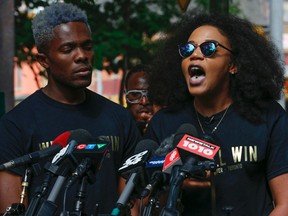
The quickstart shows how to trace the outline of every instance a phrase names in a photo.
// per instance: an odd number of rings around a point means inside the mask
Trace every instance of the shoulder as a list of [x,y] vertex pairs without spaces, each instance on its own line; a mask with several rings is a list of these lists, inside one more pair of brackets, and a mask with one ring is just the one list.
[[156,113],[152,118],[148,126],[146,133],[144,134],[144,138],[150,138],[158,142],[162,142],[161,141],[177,131],[179,127],[185,123],[194,124],[194,111],[195,113],[193,106],[184,106],[180,109],[175,110],[171,110],[170,108],[163,108]]
[[176,122],[180,119],[181,120],[187,118],[189,119],[195,112],[193,106],[189,106],[188,104],[186,105],[182,105],[184,106],[177,108],[179,109],[164,108],[160,109],[153,117],[151,121],[160,121],[164,123],[172,122],[170,123]]
[[125,108],[119,104],[101,95],[90,90],[87,90],[87,94],[89,95],[90,101],[92,103],[96,105],[94,106],[102,106],[110,110],[113,110],[121,112],[125,112],[127,111],[126,108]]
[[[270,102],[265,111],[264,120],[269,131],[276,131],[274,130],[280,131],[286,134],[287,127],[288,123],[288,114],[286,110],[276,101]],[[284,134],[280,135],[283,136]]]
[[88,90],[89,98],[89,109],[93,109],[96,113],[96,110],[101,112],[103,114],[108,115],[112,118],[116,120],[118,120],[123,123],[127,123],[131,121],[134,121],[130,113],[126,108],[115,102],[114,102],[107,98],[92,91]]
[[42,91],[38,90],[37,91],[30,95],[22,101],[16,105],[14,105],[16,106],[1,117],[5,118],[14,117],[16,118],[20,116],[30,115],[28,114],[31,113],[31,110],[36,109],[40,106],[42,105],[38,103],[40,102],[41,92]]
[[283,117],[286,118],[288,117],[288,114],[286,110],[276,101],[272,101],[270,102],[269,102],[266,109],[265,110],[265,119],[268,120],[276,120]]

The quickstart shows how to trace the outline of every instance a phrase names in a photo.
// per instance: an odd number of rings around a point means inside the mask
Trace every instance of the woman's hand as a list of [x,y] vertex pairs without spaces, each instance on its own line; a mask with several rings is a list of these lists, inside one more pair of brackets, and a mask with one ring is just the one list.
[[206,171],[206,177],[204,179],[192,178],[188,178],[183,181],[182,187],[184,188],[201,187],[211,187],[210,175],[210,171]]

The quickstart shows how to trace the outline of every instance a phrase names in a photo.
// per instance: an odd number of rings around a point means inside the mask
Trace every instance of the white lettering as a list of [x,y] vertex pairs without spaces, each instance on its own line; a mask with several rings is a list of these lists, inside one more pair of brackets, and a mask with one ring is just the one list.
[[206,155],[210,155],[208,156],[213,155],[213,151],[210,149],[204,149],[203,153]]
[[232,147],[232,153],[234,162],[236,163],[241,161],[242,152],[242,148],[243,146],[238,147],[237,145],[236,147]]
[[135,155],[134,155],[127,159],[121,168],[118,169],[121,170],[128,167],[129,166],[134,165],[140,162],[141,162],[141,161],[143,157],[143,155],[147,154],[148,152],[148,150],[141,152]]
[[257,161],[257,146],[252,147],[254,146],[249,146],[249,151],[250,155],[249,159],[250,157],[250,161]]

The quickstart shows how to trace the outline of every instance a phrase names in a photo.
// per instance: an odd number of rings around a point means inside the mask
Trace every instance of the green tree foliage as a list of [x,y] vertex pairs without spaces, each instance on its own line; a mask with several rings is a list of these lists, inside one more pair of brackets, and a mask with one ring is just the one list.
[[[15,57],[15,62],[20,66],[21,66],[21,62],[26,62],[30,66],[31,70],[34,74],[36,84],[40,89],[40,85],[38,82],[37,78],[38,72],[34,70],[33,66],[32,65],[35,60],[34,53],[32,52],[34,47],[34,41],[31,28],[31,20],[33,15],[34,14],[29,12],[34,8],[36,8],[47,5],[47,3],[40,1],[34,4],[35,3],[32,4],[33,1],[25,0],[15,0],[15,51],[14,49]],[[46,75],[41,70],[40,75]],[[23,4],[27,6],[27,8],[23,8]]]
[[[150,38],[157,32],[165,30],[170,24],[172,18],[181,16],[180,8],[175,0],[149,1],[151,0],[127,0],[107,1],[101,4],[97,1],[89,0],[65,0],[65,2],[74,4],[85,10],[87,13],[93,33],[93,39],[95,43],[95,67],[101,69],[103,60],[107,59],[112,61],[120,54],[124,55],[127,64],[129,65],[136,61],[148,61],[151,55],[151,50],[154,46]],[[31,22],[32,16],[28,11],[48,5],[48,1],[19,0],[15,0],[15,22],[16,40],[15,53],[18,58],[18,61],[33,60],[33,56],[31,52],[34,44],[31,28]],[[20,12],[19,7],[24,1],[28,8],[24,12]],[[58,2],[56,1],[50,1],[50,2]]]
[[[241,13],[241,11],[239,5],[240,0],[239,1],[225,0],[217,0],[217,3],[221,4],[219,5],[226,3],[230,6],[229,7],[228,9],[230,14],[232,14],[236,15],[240,13]],[[211,9],[210,0],[195,0],[195,2],[199,8],[201,8],[203,10],[207,10]]]
[[[110,64],[107,70],[117,71],[115,67],[129,68],[132,64],[141,62],[148,63],[153,56],[154,51],[158,46],[153,37],[158,33],[163,31],[169,27],[172,21],[182,16],[182,13],[176,0],[108,0],[104,1],[94,0],[65,0],[65,2],[74,4],[86,11],[93,34],[93,39],[95,43],[95,59],[94,68],[103,69],[103,61],[109,62],[113,62],[117,56],[122,55],[125,61],[120,61],[121,64]],[[15,53],[18,64],[22,61],[33,62],[34,59],[32,51],[34,44],[31,28],[31,20],[35,14],[30,12],[40,7],[44,7],[53,2],[57,2],[57,0],[15,0],[15,35],[16,39],[15,48]],[[199,9],[209,10],[209,0],[193,0]],[[23,3],[27,6],[26,10],[20,10]],[[237,6],[231,5],[232,9],[237,12]]]

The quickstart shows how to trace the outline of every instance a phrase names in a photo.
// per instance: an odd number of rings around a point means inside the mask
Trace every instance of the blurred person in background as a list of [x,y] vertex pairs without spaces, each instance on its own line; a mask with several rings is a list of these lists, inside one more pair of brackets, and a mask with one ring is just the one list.
[[125,83],[125,95],[127,107],[130,112],[135,120],[140,131],[143,135],[148,125],[148,124],[154,113],[158,111],[161,108],[157,106],[153,106],[149,99],[149,94],[148,90],[149,84],[149,75],[152,68],[148,65],[142,64],[138,64],[130,69],[126,76]]

